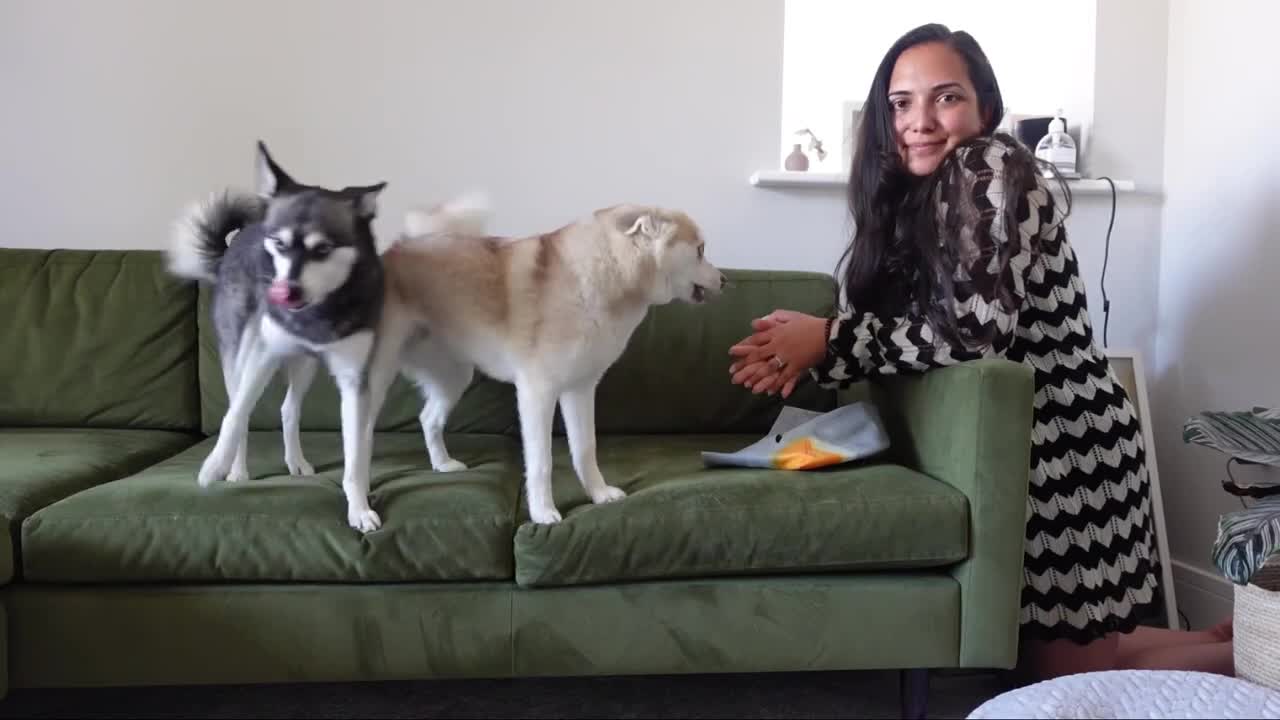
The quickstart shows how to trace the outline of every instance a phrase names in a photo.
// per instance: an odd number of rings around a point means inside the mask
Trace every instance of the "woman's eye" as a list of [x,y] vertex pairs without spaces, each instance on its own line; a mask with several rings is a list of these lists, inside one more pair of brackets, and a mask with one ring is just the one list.
[[939,98],[943,103],[948,104],[958,101],[959,97],[954,94],[948,93],[943,95]]

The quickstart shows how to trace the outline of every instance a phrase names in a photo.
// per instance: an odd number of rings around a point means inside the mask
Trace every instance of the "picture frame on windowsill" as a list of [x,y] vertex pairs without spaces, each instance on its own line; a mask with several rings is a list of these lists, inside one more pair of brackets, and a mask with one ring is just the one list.
[[850,172],[856,144],[856,133],[862,115],[863,101],[846,100],[842,104],[842,119],[841,172],[847,176]]

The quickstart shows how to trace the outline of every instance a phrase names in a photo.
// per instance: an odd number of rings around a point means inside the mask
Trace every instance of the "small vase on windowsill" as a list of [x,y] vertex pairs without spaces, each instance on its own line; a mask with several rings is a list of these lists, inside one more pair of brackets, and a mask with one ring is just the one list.
[[800,144],[794,144],[792,152],[786,157],[784,164],[785,169],[789,171],[807,171],[809,167],[809,161],[807,157],[803,152]]

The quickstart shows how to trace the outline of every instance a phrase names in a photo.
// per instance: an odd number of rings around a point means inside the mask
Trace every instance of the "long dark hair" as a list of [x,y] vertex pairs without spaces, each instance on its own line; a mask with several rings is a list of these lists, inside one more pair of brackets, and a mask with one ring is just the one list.
[[[969,142],[977,144],[992,136],[1005,115],[1003,99],[995,74],[983,50],[970,34],[939,24],[925,24],[906,33],[886,52],[874,76],[858,123],[854,157],[848,184],[848,202],[855,228],[853,238],[839,263],[845,266],[842,299],[856,310],[900,314],[904,306],[915,305],[915,310],[925,315],[934,331],[955,344],[990,343],[993,327],[965,327],[967,339],[962,339],[954,311],[956,247],[945,234],[956,233],[969,198],[959,197],[963,184],[955,151],[928,178],[912,176],[901,161],[888,94],[891,76],[900,54],[915,46],[932,42],[942,43],[959,54],[967,66],[983,125],[979,137]],[[1033,188],[1037,164],[1033,161],[1005,164],[1006,193]],[[1016,209],[1011,202],[1004,220],[1009,239],[1017,239]],[[949,209],[940,229],[936,210],[941,199]],[[1004,136],[1006,142],[1017,143],[1012,137]]]

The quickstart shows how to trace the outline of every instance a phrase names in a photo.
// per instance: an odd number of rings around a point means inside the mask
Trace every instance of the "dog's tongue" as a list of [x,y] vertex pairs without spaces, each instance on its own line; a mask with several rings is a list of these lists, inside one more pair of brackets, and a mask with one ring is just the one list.
[[276,305],[287,306],[291,305],[290,298],[290,288],[287,282],[273,282],[270,286],[268,292],[268,297],[269,301]]

